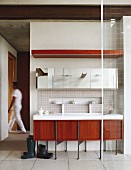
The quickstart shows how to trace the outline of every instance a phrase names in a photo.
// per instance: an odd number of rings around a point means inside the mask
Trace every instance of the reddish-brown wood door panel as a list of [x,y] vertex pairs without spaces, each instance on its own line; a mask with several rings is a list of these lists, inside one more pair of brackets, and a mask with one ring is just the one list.
[[28,52],[18,52],[17,55],[17,74],[18,88],[21,90],[22,94],[22,105],[21,116],[26,129],[26,130],[30,130],[30,53]]
[[70,140],[68,141],[78,140],[77,127],[77,121],[57,121],[57,140],[61,141],[62,140]]
[[[16,81],[16,57],[12,54],[9,52],[8,53],[8,109],[10,105],[12,100],[12,93],[13,91],[12,82]],[[12,114],[12,108],[8,114],[8,121],[9,123]],[[12,130],[16,130],[17,128],[17,126],[16,121],[13,126]]]
[[111,140],[122,139],[123,135],[122,134],[122,121],[120,120],[104,120],[103,129],[103,134],[104,132],[103,136],[104,140]]
[[101,121],[99,120],[83,120],[81,121],[80,122],[80,136],[79,140],[100,140],[101,136],[100,133],[101,135],[101,127],[100,129],[101,125]]
[[55,140],[54,121],[47,121],[39,120],[35,120],[34,123],[34,139],[37,140]]

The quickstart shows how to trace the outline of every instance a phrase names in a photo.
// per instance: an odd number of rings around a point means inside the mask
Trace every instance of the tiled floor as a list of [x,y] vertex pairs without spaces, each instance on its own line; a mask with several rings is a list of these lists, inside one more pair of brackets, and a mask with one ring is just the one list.
[[[57,152],[57,160],[54,160],[54,156],[52,159],[48,160],[40,159],[36,158],[24,160],[21,159],[21,154],[22,156],[23,151],[26,151],[26,146],[25,139],[28,135],[22,136],[20,136],[17,134],[16,138],[13,138],[13,135],[10,135],[8,139],[7,138],[4,142],[0,142],[0,170],[131,170],[131,155],[124,155],[119,153],[116,156],[114,152],[104,152],[103,157],[103,161],[99,160],[99,152],[97,151],[86,151],[88,152],[81,151],[80,154],[80,158],[81,159],[77,160],[77,152],[70,151],[68,152]],[[22,146],[21,146],[17,143],[21,142]],[[17,141],[16,139],[17,137],[18,139]],[[9,144],[8,145],[8,146],[5,145]]]
[[57,160],[53,160],[55,159],[53,158],[49,160],[40,159],[36,158],[24,160],[21,159],[22,151],[0,151],[0,170],[131,170],[131,155],[122,155],[124,154],[112,155],[115,153],[108,152],[104,153],[104,160],[100,162],[97,152],[94,151],[90,152],[80,152],[80,158],[81,159],[77,160],[77,152],[70,151],[68,152],[58,152],[57,155]]

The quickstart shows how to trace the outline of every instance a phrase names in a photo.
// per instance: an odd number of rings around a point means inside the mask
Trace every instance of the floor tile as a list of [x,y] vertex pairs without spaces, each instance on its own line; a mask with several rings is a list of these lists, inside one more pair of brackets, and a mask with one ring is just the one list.
[[12,151],[0,151],[0,160],[4,160],[11,152]]
[[78,156],[78,152],[76,151],[70,151],[69,150],[68,155],[69,160],[75,160],[73,159],[77,160]]
[[68,170],[68,160],[37,160],[35,163],[35,164],[32,170]]
[[19,150],[23,151],[26,151],[27,150],[27,146],[26,141],[22,140],[23,141],[17,140],[19,141],[4,141],[0,142],[0,151],[9,151],[7,150],[15,151],[13,150],[21,151]]
[[101,161],[97,160],[93,161],[95,160],[69,160],[69,170],[105,170],[104,166],[102,165]]
[[[103,152],[103,160],[110,160],[108,161],[117,160],[130,160],[129,156],[127,155],[121,154],[123,153],[118,153],[116,156],[114,150],[113,152],[109,151],[106,152]],[[99,152],[96,153],[99,154]]]
[[[57,160],[68,160],[68,152],[60,151],[58,151],[56,157],[57,155]],[[49,153],[53,153],[53,157],[49,160],[54,160],[55,158],[55,152],[53,151],[49,151]],[[41,158],[37,158],[37,160],[44,160]]]
[[24,160],[20,161],[16,160],[18,161],[3,161],[0,165],[0,170],[31,170],[35,162],[36,161],[22,161]]
[[[89,151],[85,152],[86,151],[80,151],[79,154],[79,159],[82,160],[98,160],[99,158],[99,157],[94,150],[94,152]],[[75,159],[76,160],[78,156],[78,152],[73,151],[69,151],[71,152],[68,152],[69,159]]]
[[29,132],[28,132],[25,134],[19,134],[16,132],[17,133],[13,133],[9,134],[8,138],[7,138],[3,141],[0,142],[0,150],[3,151],[9,151],[7,150],[16,151],[14,150],[21,151],[26,151],[27,149],[26,139],[29,134]]
[[[57,159],[60,160],[68,160],[68,152],[62,151],[58,151],[57,154]],[[53,153],[53,159],[55,159],[55,152],[50,152]]]
[[[14,151],[5,159],[8,160],[22,160],[21,157],[21,155],[24,153],[21,151]],[[28,160],[36,160],[36,156],[35,158],[25,159]]]
[[131,170],[131,161],[103,161],[103,164],[106,169],[107,170]]
[[130,154],[126,155],[131,159],[131,155]]

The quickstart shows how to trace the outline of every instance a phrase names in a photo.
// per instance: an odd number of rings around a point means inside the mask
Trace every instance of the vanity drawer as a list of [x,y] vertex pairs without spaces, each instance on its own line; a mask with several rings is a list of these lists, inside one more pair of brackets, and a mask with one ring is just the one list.
[[50,140],[55,140],[55,129],[54,131],[55,127],[54,129],[55,124],[53,120],[49,121],[51,120],[44,120],[46,121],[42,120],[35,120],[34,123],[34,139],[36,140],[40,140],[38,141],[43,140],[48,140],[52,141]]
[[79,140],[100,140],[101,136],[101,121],[99,120],[84,120],[80,121],[80,136]]
[[114,140],[123,139],[123,121],[121,120],[104,120],[103,127],[103,139],[106,140]]
[[73,121],[72,120],[70,121],[69,121],[65,120],[67,121],[61,120],[63,121],[57,121],[57,140],[67,140],[69,141],[78,140],[78,132],[77,134],[78,130],[77,121]]

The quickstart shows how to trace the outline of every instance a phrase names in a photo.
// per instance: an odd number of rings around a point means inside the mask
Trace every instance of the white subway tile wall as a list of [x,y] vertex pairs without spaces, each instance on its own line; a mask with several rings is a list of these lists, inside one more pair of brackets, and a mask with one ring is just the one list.
[[[37,109],[40,109],[41,107],[45,110],[47,110],[50,112],[59,113],[63,112],[61,110],[61,105],[59,104],[53,104],[49,103],[49,98],[58,98],[56,97],[63,98],[84,98],[84,97],[88,98],[93,97],[93,98],[98,97],[102,97],[102,93],[101,90],[80,90],[76,89],[78,90],[38,90],[37,93]],[[108,113],[111,107],[114,111],[115,108],[114,103],[114,90],[104,90],[104,113]],[[89,112],[88,104],[65,104],[65,113],[85,113]],[[101,113],[102,109],[102,104],[93,104],[92,111],[94,113]]]

